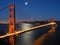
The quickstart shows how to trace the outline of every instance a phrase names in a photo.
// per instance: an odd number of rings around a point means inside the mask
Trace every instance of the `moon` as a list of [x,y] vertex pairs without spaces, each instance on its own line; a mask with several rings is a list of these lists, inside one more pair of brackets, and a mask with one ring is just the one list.
[[25,2],[25,5],[28,5],[28,2]]

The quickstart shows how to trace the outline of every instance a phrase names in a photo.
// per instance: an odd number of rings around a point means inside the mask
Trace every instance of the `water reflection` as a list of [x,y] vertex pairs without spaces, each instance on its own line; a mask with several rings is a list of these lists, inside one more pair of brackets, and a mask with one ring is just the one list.
[[[29,32],[24,33],[18,36],[16,40],[16,45],[28,45],[32,43],[33,39],[33,34],[34,36],[33,31],[29,31]],[[24,23],[22,24],[21,25],[22,30],[23,29],[27,29],[32,27],[32,24]]]

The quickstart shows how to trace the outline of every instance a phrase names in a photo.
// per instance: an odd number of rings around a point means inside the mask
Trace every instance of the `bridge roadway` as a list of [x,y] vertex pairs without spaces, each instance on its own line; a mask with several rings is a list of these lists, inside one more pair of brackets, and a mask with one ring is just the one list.
[[10,36],[20,34],[25,32],[32,31],[34,29],[40,28],[46,26],[53,25],[57,24],[54,22],[53,22],[46,24],[37,26],[35,27],[29,28],[24,30],[18,31],[13,32],[15,33],[9,33],[11,34],[8,33],[4,35],[0,36],[0,38],[4,38]]

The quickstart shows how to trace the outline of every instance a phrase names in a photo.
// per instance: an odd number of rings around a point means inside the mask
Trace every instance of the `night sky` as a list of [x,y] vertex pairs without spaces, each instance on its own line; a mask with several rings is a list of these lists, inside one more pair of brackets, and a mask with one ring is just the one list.
[[[9,5],[15,2],[16,6],[16,19],[19,20],[26,20],[31,18],[33,20],[47,20],[52,18],[53,16],[56,20],[60,20],[60,0],[0,0],[0,20],[8,20],[9,18]],[[28,2],[28,4],[25,4],[25,2]]]

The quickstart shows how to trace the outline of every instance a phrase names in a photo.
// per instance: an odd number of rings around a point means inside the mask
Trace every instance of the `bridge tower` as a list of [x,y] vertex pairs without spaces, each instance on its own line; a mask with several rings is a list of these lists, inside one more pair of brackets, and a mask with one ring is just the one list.
[[[51,26],[52,29],[49,31],[47,32],[55,32],[55,25],[53,24]],[[51,23],[54,23],[55,23],[54,18],[52,18]]]
[[[56,25],[52,24],[51,29],[52,27],[52,32],[55,32],[55,26]],[[53,23],[55,22],[53,17],[51,21]]]
[[[14,33],[15,31],[16,26],[14,25],[16,24],[15,19],[15,4],[10,4],[10,10],[9,8],[10,13],[9,20],[9,33]],[[11,45],[15,45],[14,40],[14,36],[10,36],[9,38],[9,42]]]

